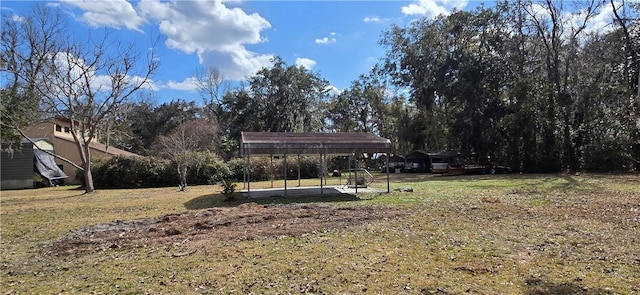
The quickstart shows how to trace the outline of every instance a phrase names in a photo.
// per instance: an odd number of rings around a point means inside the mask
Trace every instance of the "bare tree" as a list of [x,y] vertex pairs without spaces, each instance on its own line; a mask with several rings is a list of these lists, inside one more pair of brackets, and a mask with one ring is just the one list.
[[[111,117],[117,114],[120,106],[127,102],[134,93],[151,87],[151,77],[159,66],[153,50],[155,42],[147,52],[138,52],[133,45],[110,40],[108,34],[99,40],[94,40],[89,37],[85,40],[77,40],[65,30],[64,22],[49,24],[40,22],[28,27],[17,27],[17,31],[33,37],[27,46],[11,46],[9,56],[28,56],[35,53],[40,60],[39,68],[26,71],[18,67],[14,67],[23,82],[30,86],[30,90],[38,101],[42,112],[49,117],[61,117],[71,121],[71,130],[81,161],[80,166],[84,169],[85,191],[89,193],[94,191],[93,179],[91,173],[91,160],[90,145],[97,137],[99,128],[110,121]],[[44,14],[50,11],[38,8],[32,12],[35,19],[44,18]],[[36,33],[30,34],[28,30],[42,31],[47,32],[55,29],[55,34],[48,35]],[[43,47],[39,44],[47,44],[55,40],[55,46]]]
[[210,120],[218,120],[220,115],[220,108],[221,98],[228,90],[229,86],[224,76],[216,66],[210,66],[212,67],[201,68],[197,69],[195,75],[196,80],[195,81],[199,92],[204,102],[207,118]]
[[181,191],[185,191],[187,187],[187,174],[190,167],[197,167],[203,160],[200,152],[208,150],[213,144],[217,130],[204,120],[195,120],[193,121],[184,122],[176,128],[168,135],[159,138],[156,148],[160,154],[172,161],[176,166],[180,182],[179,186]]
[[44,5],[36,5],[31,14],[26,16],[17,16],[3,9],[2,22],[2,30],[0,42],[0,66],[2,73],[2,92],[0,96],[0,126],[3,142],[11,144],[19,143],[22,136],[21,129],[40,119],[38,112],[40,103],[40,98],[36,92],[37,78],[44,69],[49,58],[47,52],[58,52],[64,39],[63,34],[66,24],[61,12]]

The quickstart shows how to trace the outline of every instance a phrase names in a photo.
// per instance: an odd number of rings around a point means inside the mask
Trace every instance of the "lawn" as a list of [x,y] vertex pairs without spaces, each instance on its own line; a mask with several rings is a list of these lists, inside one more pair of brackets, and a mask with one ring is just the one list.
[[[391,188],[412,187],[415,192],[393,192],[389,194],[369,194],[251,200],[238,196],[233,202],[224,202],[218,186],[196,186],[179,193],[176,188],[121,190],[102,190],[88,196],[74,186],[1,192],[0,203],[0,289],[3,294],[103,293],[146,294],[282,294],[293,293],[340,294],[640,294],[640,175],[514,175],[440,176],[413,174],[392,175]],[[252,188],[270,187],[271,182],[252,184]],[[315,185],[320,180],[304,180],[301,185]],[[378,182],[377,186],[386,189],[386,183]]]

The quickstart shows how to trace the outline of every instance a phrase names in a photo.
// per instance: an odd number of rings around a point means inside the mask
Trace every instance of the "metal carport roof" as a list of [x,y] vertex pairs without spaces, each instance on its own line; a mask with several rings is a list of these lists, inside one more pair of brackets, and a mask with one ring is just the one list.
[[[320,133],[308,132],[304,133],[286,132],[241,132],[241,149],[242,155],[246,158],[245,169],[245,179],[247,187],[247,191],[250,192],[250,178],[247,168],[250,156],[265,156],[284,155],[286,160],[286,155],[320,155],[321,158],[327,155],[351,155],[357,153],[381,153],[390,154],[391,144],[390,140],[375,135],[371,133]],[[285,168],[285,197],[287,193],[286,170]],[[387,172],[387,192],[389,192],[389,176]],[[321,190],[322,188],[322,176],[321,178]]]
[[241,137],[241,145],[243,155],[272,155],[295,154],[322,154],[327,155],[348,154],[368,152],[381,152],[388,153],[391,146],[390,140],[375,135],[371,133],[310,133],[268,132],[242,132]]

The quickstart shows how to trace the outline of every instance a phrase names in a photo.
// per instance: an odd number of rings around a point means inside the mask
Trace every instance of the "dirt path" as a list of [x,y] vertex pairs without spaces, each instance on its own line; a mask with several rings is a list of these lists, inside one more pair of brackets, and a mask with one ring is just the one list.
[[158,218],[113,222],[79,229],[45,246],[44,250],[47,254],[60,255],[90,253],[108,249],[159,244],[180,243],[187,241],[193,242],[208,239],[222,240],[249,239],[260,237],[287,235],[298,235],[314,231],[346,227],[370,221],[392,218],[407,215],[408,211],[390,207],[372,206],[362,206],[340,207],[324,204],[266,205],[249,203],[230,208],[215,208],[168,215]]

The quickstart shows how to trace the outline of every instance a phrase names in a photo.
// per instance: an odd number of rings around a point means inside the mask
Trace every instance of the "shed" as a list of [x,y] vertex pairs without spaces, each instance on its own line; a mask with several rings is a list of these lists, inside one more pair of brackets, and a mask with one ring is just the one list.
[[34,177],[36,172],[50,183],[52,181],[56,181],[69,177],[55,164],[54,157],[48,153],[53,153],[53,144],[46,139],[41,138],[39,139],[33,139],[33,143],[25,139],[21,141],[22,148],[19,150],[2,149],[1,158],[1,185],[0,189],[22,189],[34,187]]
[[33,178],[34,157],[33,148],[33,144],[25,140],[21,141],[21,149],[10,149],[3,147],[0,156],[0,174],[1,178],[0,185],[0,189],[4,190],[9,189],[16,189],[33,188],[34,183]]
[[[358,153],[381,153],[390,154],[391,143],[390,140],[377,136],[371,133],[317,133],[311,132],[301,133],[279,132],[241,132],[241,150],[242,154],[245,159],[245,182],[248,192],[250,192],[250,177],[248,168],[251,156],[282,156],[286,159],[287,155],[318,155],[322,158],[328,155],[352,155]],[[285,168],[285,197],[287,191],[286,170]],[[387,192],[389,192],[389,175],[387,172]],[[322,191],[323,181],[324,173],[322,173],[320,182]]]
[[411,172],[431,172],[431,156],[432,154],[422,150],[415,150],[406,155],[406,160],[407,164],[405,166],[406,171]]
[[[391,173],[396,173],[400,171],[404,171],[406,162],[405,158],[399,155],[392,155],[388,160],[388,165],[383,166],[381,170],[381,172],[386,172],[389,167]],[[384,155],[380,157],[385,161],[386,161],[386,156]]]

